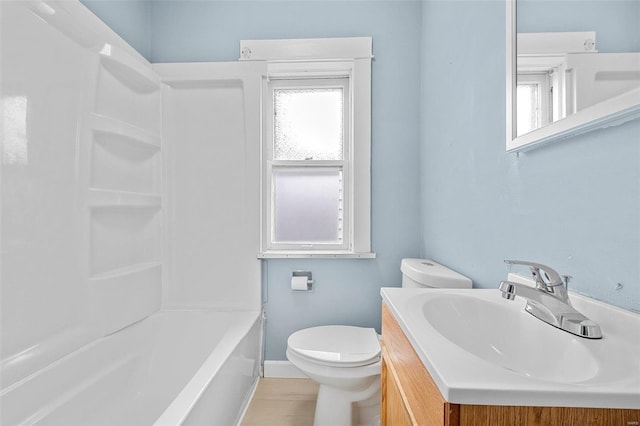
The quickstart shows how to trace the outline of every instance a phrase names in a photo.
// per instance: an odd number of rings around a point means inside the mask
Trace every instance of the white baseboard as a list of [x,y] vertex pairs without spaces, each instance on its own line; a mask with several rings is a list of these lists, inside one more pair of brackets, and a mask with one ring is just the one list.
[[273,378],[309,378],[303,373],[289,361],[264,360],[264,377]]

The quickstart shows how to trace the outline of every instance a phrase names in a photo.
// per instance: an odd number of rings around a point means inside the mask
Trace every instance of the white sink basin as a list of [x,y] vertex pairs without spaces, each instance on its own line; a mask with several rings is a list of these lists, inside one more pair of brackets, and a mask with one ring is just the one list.
[[575,308],[602,327],[603,339],[584,339],[549,325],[524,311],[524,302],[521,298],[511,301],[502,298],[499,290],[382,288],[381,293],[384,302],[394,316],[447,401],[461,404],[586,407],[640,409],[640,315],[571,293],[570,298]]
[[417,299],[422,309],[418,310],[435,330],[448,340],[464,350],[486,361],[506,369],[529,377],[560,382],[580,382],[594,377],[599,370],[598,363],[588,347],[584,344],[583,339],[555,328],[536,319],[520,309],[520,304],[515,304],[500,300],[498,294],[495,301],[459,294],[447,294]]

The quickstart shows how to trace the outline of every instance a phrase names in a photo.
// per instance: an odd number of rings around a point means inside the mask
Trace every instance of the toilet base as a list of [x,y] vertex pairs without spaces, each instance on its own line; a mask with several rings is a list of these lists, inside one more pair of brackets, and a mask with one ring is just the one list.
[[371,382],[367,388],[359,392],[346,392],[337,388],[322,384],[320,384],[314,419],[314,426],[350,426],[354,425],[363,426],[375,426],[379,425],[380,419],[380,376],[372,377]]
[[352,419],[352,424],[359,426],[380,426],[381,420],[381,395],[379,391],[370,398],[366,400],[357,402],[354,404],[355,406]]

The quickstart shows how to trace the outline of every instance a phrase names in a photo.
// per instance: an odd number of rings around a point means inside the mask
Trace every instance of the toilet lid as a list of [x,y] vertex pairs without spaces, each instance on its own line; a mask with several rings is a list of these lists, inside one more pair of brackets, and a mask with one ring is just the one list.
[[378,361],[381,350],[376,329],[350,326],[320,326],[300,330],[289,336],[288,345],[290,350],[317,363],[340,367],[353,367],[371,364]]

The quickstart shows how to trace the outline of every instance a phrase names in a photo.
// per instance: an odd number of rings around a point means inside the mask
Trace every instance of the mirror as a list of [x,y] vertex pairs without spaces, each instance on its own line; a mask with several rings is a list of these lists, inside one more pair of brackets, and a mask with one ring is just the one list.
[[637,20],[640,15],[640,0],[593,0],[586,2],[571,0],[506,0],[507,110],[507,152],[521,151],[599,128],[615,125],[640,117],[640,27]]

